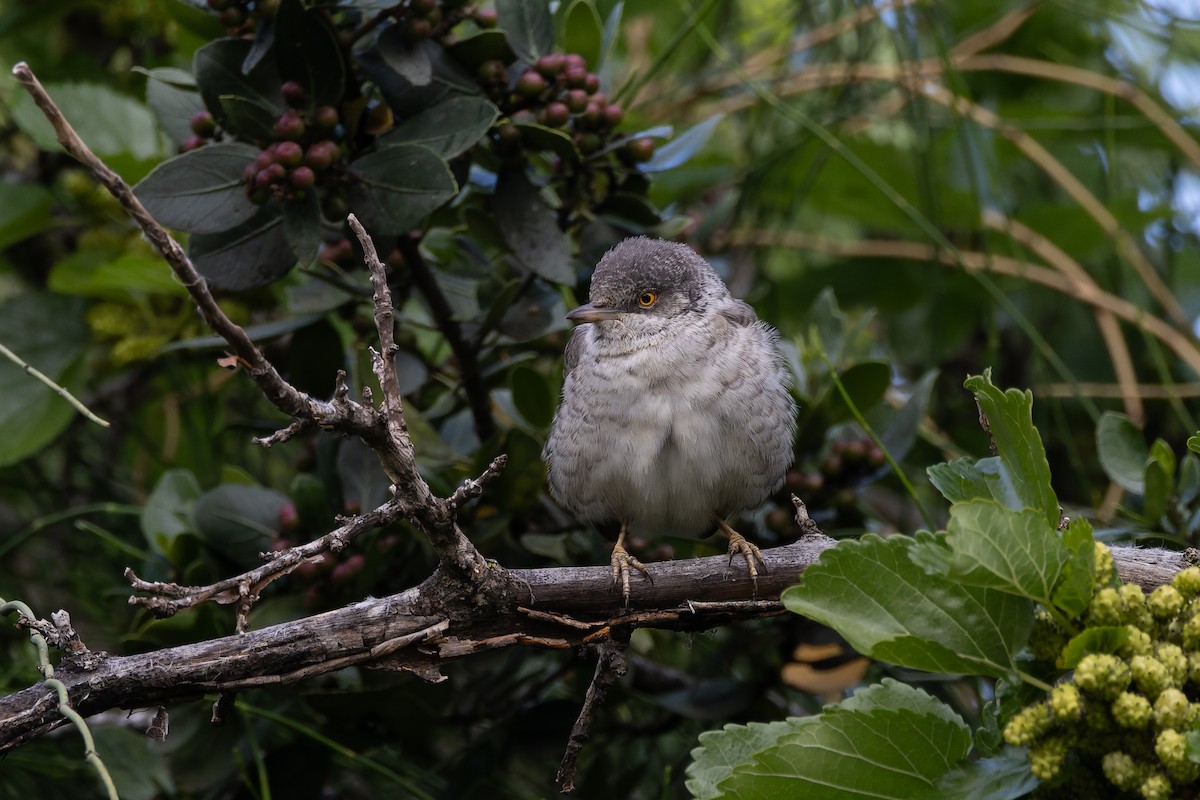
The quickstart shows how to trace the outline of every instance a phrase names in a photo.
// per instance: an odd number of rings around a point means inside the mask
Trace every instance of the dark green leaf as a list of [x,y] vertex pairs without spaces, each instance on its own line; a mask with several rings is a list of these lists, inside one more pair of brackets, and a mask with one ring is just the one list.
[[273,19],[260,19],[255,23],[253,43],[251,47],[247,52],[242,63],[242,71],[247,74],[254,70],[273,48],[275,40],[275,27]]
[[1178,489],[1178,500],[1181,504],[1190,505],[1200,493],[1200,460],[1192,452],[1184,453],[1180,463]]
[[[881,401],[891,382],[891,365],[885,361],[864,361],[853,365],[840,373],[839,377],[847,393],[860,413],[865,413]],[[836,423],[852,418],[852,413],[841,393],[834,387],[830,387],[826,402],[826,413],[829,423]]]
[[244,139],[255,141],[265,141],[273,138],[275,124],[278,118],[275,109],[259,100],[234,94],[222,94],[217,99],[219,106],[219,112],[214,112],[214,117],[223,120],[223,125],[231,132]]
[[52,195],[40,185],[28,184],[4,183],[4,202],[0,204],[0,250],[40,232],[51,224],[50,212],[52,203]]
[[1039,781],[1030,771],[1029,761],[1025,750],[1007,746],[999,755],[965,763],[945,774],[938,782],[939,798],[943,800],[1015,800],[1026,796],[1038,786]]
[[162,474],[146,501],[141,517],[141,528],[148,544],[171,561],[175,540],[181,535],[193,531],[190,515],[191,504],[201,495],[199,483],[190,471],[181,469],[171,469]]
[[504,239],[518,259],[525,267],[541,277],[559,283],[574,282],[574,270],[571,264],[569,241],[558,225],[556,211],[547,205],[537,187],[530,183],[524,172],[514,170],[500,174],[493,197],[493,208]]
[[988,370],[981,376],[971,376],[964,382],[964,386],[974,393],[982,415],[986,418],[989,432],[996,449],[1000,469],[995,478],[989,475],[989,483],[997,500],[1011,503],[1014,508],[1029,507],[1041,513],[1052,528],[1056,528],[1061,514],[1057,498],[1051,486],[1050,472],[1041,438],[1032,421],[1032,393],[1015,389],[1003,391],[993,385]]
[[820,724],[819,717],[792,717],[786,720],[766,723],[752,722],[746,725],[726,724],[721,731],[708,731],[699,735],[699,746],[691,751],[692,760],[686,771],[686,787],[696,800],[716,800],[723,794],[716,788],[718,784],[728,776],[736,766],[751,763],[754,755],[773,745],[785,734],[797,731],[803,726]]
[[345,508],[353,513],[362,513],[377,507],[386,501],[389,495],[390,481],[373,452],[356,437],[342,442],[338,449],[336,464],[337,473],[342,487],[342,497]]
[[1128,416],[1109,411],[1101,417],[1096,430],[1096,442],[1100,464],[1110,479],[1126,490],[1140,495],[1145,490],[1144,473],[1148,452],[1141,432]]
[[151,800],[176,793],[171,766],[166,753],[157,743],[140,731],[112,724],[97,724],[93,721],[90,725],[96,751],[104,761],[119,797],[125,800]]
[[164,225],[193,233],[205,234],[228,230],[248,220],[258,212],[259,207],[249,201],[242,178],[245,167],[254,160],[259,150],[251,146],[238,143],[219,143],[188,152],[162,163],[134,188],[138,198],[151,214]]
[[300,0],[281,0],[274,21],[274,45],[281,79],[296,81],[305,89],[309,107],[336,106],[340,103],[344,89],[344,68],[341,50],[335,34],[328,26],[317,9],[306,9]]
[[241,98],[243,102],[278,111],[280,78],[275,70],[272,59],[264,59],[248,74],[242,71],[243,62],[252,46],[250,41],[243,39],[218,39],[196,50],[193,63],[193,73],[206,107],[211,111],[220,126],[234,130],[233,123],[227,116],[221,102],[222,96]]
[[535,428],[548,428],[553,417],[555,406],[555,397],[543,375],[528,365],[520,364],[509,371],[508,382],[517,411]]
[[911,548],[919,542],[927,547],[932,534],[920,533],[914,538],[896,535],[885,540],[870,533],[859,540],[845,540],[823,553],[818,563],[804,570],[800,584],[785,591],[782,598],[787,609],[833,627],[859,652],[884,661],[925,671],[1004,676],[1014,670],[1013,657],[1024,645],[1032,625],[1033,604],[1017,596],[985,588],[965,586],[936,575],[929,575],[910,558]]
[[139,252],[128,252],[111,259],[105,254],[86,251],[78,251],[54,264],[47,282],[48,288],[61,294],[111,298],[129,298],[149,294],[185,295],[186,291],[160,257]]
[[467,68],[473,70],[485,61],[498,60],[507,63],[513,60],[516,56],[505,33],[499,30],[486,30],[452,44],[445,50],[453,60]]
[[406,35],[401,25],[394,24],[389,26],[380,34],[377,49],[385,64],[397,74],[414,86],[425,86],[431,82],[433,74],[432,62],[427,51],[422,47],[414,46]]
[[226,291],[240,291],[268,284],[283,276],[294,266],[295,260],[284,234],[282,215],[278,209],[267,205],[250,221],[231,230],[219,233],[193,235],[189,241],[189,254],[198,270],[215,288]]
[[192,507],[192,517],[196,531],[205,543],[217,553],[243,567],[250,567],[261,563],[260,553],[269,549],[271,541],[280,531],[280,510],[291,502],[286,495],[264,487],[226,482],[197,497]]
[[604,216],[626,220],[644,228],[651,228],[661,223],[662,219],[660,212],[644,195],[627,192],[616,192],[607,199],[599,210]]
[[1186,443],[1188,448],[1193,452],[1200,453],[1200,435],[1193,435],[1188,438]]
[[543,0],[497,0],[495,4],[499,28],[506,33],[508,42],[514,53],[524,61],[533,63],[541,56],[550,53],[554,46],[554,26],[548,3]]
[[991,492],[984,475],[977,467],[975,459],[965,457],[948,462],[931,466],[926,470],[931,482],[938,491],[951,503],[963,502],[979,498],[991,498]]
[[190,125],[191,118],[205,107],[192,75],[185,70],[169,67],[147,70],[146,101],[165,132],[175,143],[180,144],[193,135]]
[[967,756],[971,742],[970,729],[948,706],[924,692],[889,678],[877,685],[861,689],[842,705],[826,707],[815,724],[798,724],[796,731],[782,735],[775,744],[753,755],[753,761],[738,766],[717,786],[722,796],[740,798],[794,797],[839,799],[881,798],[934,800],[941,797],[936,781]]
[[283,229],[285,237],[298,265],[304,267],[311,265],[317,258],[322,239],[321,220],[319,201],[315,189],[309,189],[303,199],[286,202],[283,207]]
[[403,233],[418,225],[426,216],[452,198],[457,193],[457,186],[445,162],[429,149],[414,145],[399,145],[380,149],[353,162],[348,171],[360,181],[352,187],[351,207],[372,234]]
[[1057,665],[1061,669],[1073,669],[1085,655],[1096,653],[1115,654],[1131,633],[1128,625],[1104,627],[1089,627],[1071,639],[1064,648]]
[[385,146],[402,145],[422,145],[446,160],[466,151],[484,137],[497,117],[499,112],[493,104],[481,97],[460,95],[451,97],[406,120],[380,138]]
[[562,47],[567,52],[576,53],[584,57],[589,67],[594,71],[600,63],[603,31],[599,14],[592,0],[573,0],[567,10],[563,31]]
[[706,144],[716,126],[723,118],[723,114],[717,114],[693,126],[668,143],[658,147],[652,159],[638,167],[642,172],[651,173],[671,170],[687,162]]
[[1080,614],[1087,608],[1093,593],[1095,570],[1095,553],[1093,532],[1090,523],[1084,518],[1074,517],[1062,532],[1062,541],[1069,553],[1069,559],[1064,568],[1061,580],[1055,590],[1053,598],[1054,605],[1060,609],[1069,617],[1074,617]]
[[536,123],[516,123],[515,127],[521,132],[522,142],[527,149],[537,151],[549,151],[570,162],[575,163],[581,160],[581,155],[571,136],[562,130],[550,128]]
[[1167,472],[1161,461],[1151,460],[1146,464],[1144,476],[1143,515],[1148,525],[1156,526],[1166,510],[1172,493],[1174,489],[1174,480],[1173,475]]

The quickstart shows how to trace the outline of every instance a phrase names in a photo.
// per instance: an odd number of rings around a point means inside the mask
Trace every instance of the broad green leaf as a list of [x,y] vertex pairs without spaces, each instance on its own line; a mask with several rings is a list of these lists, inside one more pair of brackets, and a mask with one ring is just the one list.
[[1128,625],[1117,626],[1091,627],[1085,628],[1083,632],[1071,638],[1064,647],[1056,666],[1062,669],[1074,669],[1084,656],[1093,653],[1115,654],[1131,633]]
[[263,59],[247,74],[243,72],[243,63],[253,44],[249,40],[224,38],[213,41],[197,50],[193,60],[193,73],[204,103],[221,126],[237,132],[236,122],[227,115],[221,97],[238,97],[243,102],[265,109],[280,110],[279,88],[281,81],[275,69],[273,59]]
[[497,108],[483,97],[455,95],[405,120],[380,138],[385,146],[402,145],[422,145],[445,159],[453,158],[471,148],[483,138],[499,114]]
[[548,3],[543,0],[496,0],[495,4],[499,28],[506,32],[508,43],[514,53],[526,62],[533,63],[541,56],[550,53],[554,46],[554,26]]
[[909,398],[901,407],[895,408],[886,403],[880,403],[866,415],[868,421],[877,432],[884,447],[898,462],[909,452],[916,441],[920,425],[926,414],[934,385],[938,374],[937,370],[930,370],[909,387]]
[[348,172],[359,180],[352,188],[351,206],[372,235],[403,233],[418,225],[429,214],[455,196],[457,185],[445,162],[429,149],[414,145],[399,145],[382,148],[351,163]]
[[171,67],[163,67],[150,70],[141,70],[148,78],[146,86],[146,101],[166,134],[176,143],[180,144],[193,135],[190,125],[191,118],[205,107],[192,75],[187,71]]
[[995,498],[1004,503],[1010,491],[1019,504],[1015,508],[1028,507],[1040,512],[1052,527],[1057,527],[1061,512],[1057,498],[1052,488],[1049,468],[1041,438],[1032,421],[1032,393],[1013,389],[1004,392],[992,384],[989,369],[981,376],[971,376],[964,382],[964,386],[974,393],[981,412],[986,418],[990,435],[996,448],[1000,471],[996,479],[989,477]]
[[291,502],[286,495],[267,488],[227,482],[197,497],[190,511],[195,529],[205,543],[217,553],[242,567],[249,567],[261,563],[259,553],[269,549],[270,542],[280,529],[280,510]]
[[186,291],[160,256],[139,252],[122,253],[112,258],[101,252],[92,252],[80,250],[54,264],[47,281],[47,287],[60,294],[112,298],[126,298],[147,294],[185,295]]
[[726,724],[722,730],[705,732],[699,735],[699,746],[691,751],[692,760],[686,770],[686,787],[696,800],[715,800],[722,795],[716,786],[729,775],[735,767],[752,762],[753,755],[773,745],[784,735],[795,731],[804,726],[821,724],[818,716],[808,717],[793,717],[786,720],[766,723],[752,722],[746,725]]
[[953,580],[968,585],[996,589],[1049,605],[1053,591],[1070,553],[1039,513],[1031,509],[1013,511],[992,500],[979,499],[952,504],[946,535],[914,545],[911,557],[927,568],[933,568]]
[[1063,546],[1068,550],[1069,558],[1064,567],[1062,575],[1053,597],[1053,603],[1069,617],[1074,617],[1082,613],[1087,607],[1093,594],[1095,570],[1095,553],[1093,532],[1090,524],[1085,518],[1075,517],[1061,533]]
[[1192,503],[1200,493],[1200,460],[1192,452],[1184,453],[1180,463],[1178,487],[1178,500],[1181,504],[1188,505]]
[[338,105],[342,97],[345,79],[342,53],[335,34],[324,21],[322,13],[315,8],[306,10],[301,0],[281,0],[274,21],[274,46],[281,79],[297,81],[305,90],[309,108]]
[[647,162],[638,166],[643,173],[652,173],[670,170],[682,165],[692,158],[707,142],[716,126],[723,118],[723,114],[717,114],[691,127],[666,144],[657,148],[653,157]]
[[982,498],[991,498],[991,492],[984,475],[977,467],[975,459],[965,457],[948,462],[931,466],[926,470],[932,484],[950,503],[957,503]]
[[1123,488],[1139,495],[1145,490],[1144,474],[1148,451],[1141,432],[1128,416],[1110,411],[1103,414],[1096,428],[1096,443],[1100,464],[1109,478]]
[[[82,395],[85,373],[82,356],[88,341],[88,331],[83,321],[83,306],[77,299],[54,295],[48,292],[24,292],[0,305],[0,342],[20,358],[78,396]],[[0,466],[7,466],[36,453],[56,437],[78,413],[67,402],[6,357],[0,356],[0,428]]]
[[[838,376],[851,401],[860,413],[865,413],[881,401],[891,382],[891,365],[885,361],[861,361],[840,372]],[[852,418],[852,411],[836,387],[831,386],[828,390],[826,404],[826,417],[829,423],[836,423]]]
[[239,291],[265,285],[282,277],[294,266],[295,260],[283,231],[283,220],[279,209],[267,205],[249,221],[233,229],[214,234],[193,234],[189,240],[189,255],[198,270],[215,288],[226,291]]
[[1189,761],[1200,764],[1200,731],[1192,730],[1185,733],[1186,749],[1186,754]]
[[222,120],[222,124],[230,131],[242,138],[257,141],[262,141],[274,138],[274,128],[278,115],[275,109],[259,100],[235,94],[221,94],[217,99],[220,111],[214,112],[214,117]]
[[322,240],[321,215],[316,190],[307,190],[305,198],[286,202],[283,206],[283,229],[285,237],[298,265],[304,267],[311,265],[317,258]]
[[249,201],[242,176],[247,165],[253,162],[259,151],[254,146],[238,143],[219,143],[188,152],[162,163],[134,188],[138,198],[152,215],[163,225],[192,233],[208,234],[228,230],[248,220],[258,212],[259,207]]
[[521,132],[522,142],[527,149],[531,150],[552,152],[562,158],[573,163],[581,161],[581,154],[572,137],[563,130],[552,128],[535,123],[515,123],[515,127]]
[[190,516],[191,505],[201,494],[200,486],[192,472],[182,469],[171,469],[163,473],[148,497],[141,516],[141,528],[147,542],[151,547],[171,560],[175,541],[179,536],[194,531]]
[[859,540],[846,540],[823,553],[818,563],[805,569],[799,584],[784,591],[782,598],[787,609],[826,624],[844,636],[855,650],[874,658],[925,671],[1005,676],[1013,670],[1013,657],[1024,645],[1032,625],[1033,604],[1021,597],[990,589],[962,585],[937,575],[929,575],[910,558],[913,545],[929,542],[933,534],[919,533],[916,539],[898,535],[884,539],[870,533]]
[[1030,771],[1027,751],[1009,746],[995,756],[965,763],[943,775],[938,781],[939,797],[943,800],[1016,800],[1025,796],[1039,785],[1039,781]]
[[605,218],[616,218],[632,222],[639,226],[648,229],[660,224],[662,220],[661,212],[643,195],[632,192],[624,192],[618,191],[609,196],[599,210]]
[[428,52],[425,48],[414,45],[406,34],[402,25],[393,24],[385,28],[379,37],[376,49],[387,66],[406,81],[414,86],[427,86],[433,78],[433,66]]
[[941,797],[936,782],[966,757],[972,740],[969,728],[948,706],[922,691],[888,678],[880,684],[863,689],[839,706],[826,707],[815,724],[802,724],[796,731],[783,735],[777,743],[754,755],[752,762],[735,767],[730,776],[719,784],[720,797],[743,799],[801,797],[811,800],[890,799],[936,800]]
[[51,214],[52,196],[44,187],[33,184],[21,184],[5,182],[3,186],[4,202],[0,204],[0,250],[46,229],[52,222]]
[[556,283],[571,283],[574,279],[569,242],[558,225],[556,212],[547,205],[537,187],[531,184],[523,171],[515,170],[501,173],[492,199],[495,217],[506,242],[523,266],[538,275]]
[[528,365],[519,364],[509,371],[508,382],[517,411],[535,428],[547,428],[552,420],[555,407],[555,396],[543,375]]
[[603,30],[599,14],[592,0],[573,0],[567,9],[563,31],[562,47],[566,52],[579,54],[584,57],[589,67],[594,70],[598,67],[601,57]]
[[1151,447],[1144,471],[1143,515],[1150,526],[1156,525],[1166,510],[1171,497],[1175,491],[1175,475],[1177,464],[1175,455],[1168,445],[1161,439],[1156,439]]
[[1188,438],[1186,444],[1189,450],[1200,454],[1200,435],[1193,435]]

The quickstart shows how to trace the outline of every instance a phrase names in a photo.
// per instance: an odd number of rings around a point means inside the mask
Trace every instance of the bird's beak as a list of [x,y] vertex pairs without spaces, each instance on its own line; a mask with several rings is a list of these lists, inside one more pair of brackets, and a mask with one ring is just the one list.
[[622,316],[622,312],[614,308],[603,307],[599,307],[589,303],[579,306],[566,314],[566,319],[578,323],[591,322],[595,322],[614,319]]

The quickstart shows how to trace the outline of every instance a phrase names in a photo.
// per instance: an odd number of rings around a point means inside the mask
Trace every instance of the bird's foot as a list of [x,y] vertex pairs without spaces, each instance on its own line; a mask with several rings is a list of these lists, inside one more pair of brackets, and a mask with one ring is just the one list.
[[646,566],[624,548],[623,542],[619,540],[612,550],[611,561],[613,581],[612,586],[615,590],[617,584],[621,586],[624,607],[628,607],[630,595],[630,574],[633,569],[638,570],[653,586],[653,579]]
[[757,598],[758,590],[758,583],[759,565],[763,574],[768,571],[760,549],[726,524],[721,526],[722,531],[726,534],[729,539],[728,553],[730,566],[732,566],[735,555],[740,555],[745,560],[753,588],[753,596]]

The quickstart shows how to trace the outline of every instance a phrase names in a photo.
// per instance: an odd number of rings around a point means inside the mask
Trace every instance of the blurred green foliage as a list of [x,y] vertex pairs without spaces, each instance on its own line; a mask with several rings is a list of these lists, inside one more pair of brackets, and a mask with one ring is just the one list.
[[[548,501],[538,457],[561,381],[566,309],[585,297],[590,265],[620,237],[643,230],[693,243],[783,336],[802,409],[796,464],[781,495],[745,522],[765,545],[794,539],[786,493],[796,491],[830,535],[918,530],[921,516],[834,386],[831,368],[941,524],[947,507],[925,478],[925,466],[988,448],[962,376],[993,367],[998,385],[1031,387],[1058,497],[1071,514],[1103,512],[1097,537],[1196,545],[1196,460],[1166,458],[1197,430],[1195,317],[1200,310],[1200,262],[1196,241],[1200,161],[1193,131],[1198,22],[1168,3],[1001,3],[561,2],[552,18],[513,2],[475,5],[391,3],[218,3],[219,12],[178,0],[14,0],[0,10],[0,54],[7,65],[27,60],[96,152],[131,182],[176,163],[201,108],[216,117],[222,144],[189,144],[185,156],[220,146],[242,154],[225,200],[246,196],[242,165],[276,142],[260,123],[286,113],[284,79],[316,80],[339,119],[337,163],[306,197],[271,196],[257,218],[280,226],[255,259],[227,258],[211,276],[252,274],[221,299],[298,388],[326,397],[340,368],[356,388],[373,383],[366,350],[374,338],[367,280],[340,220],[347,209],[363,215],[393,270],[406,410],[423,471],[443,494],[504,451],[510,466],[462,520],[474,543],[506,566],[604,563],[607,545]],[[82,398],[113,427],[98,429],[8,361],[0,362],[0,593],[26,601],[41,615],[66,607],[90,648],[132,653],[232,632],[228,609],[205,608],[159,622],[127,605],[126,565],[145,577],[200,584],[244,568],[261,549],[326,533],[334,516],[378,504],[387,481],[355,444],[319,435],[265,450],[248,442],[286,423],[246,379],[215,366],[222,349],[115,203],[51,143],[36,111],[9,78],[0,82],[0,342]],[[117,777],[123,797],[546,797],[592,666],[575,656],[514,649],[447,666],[447,683],[353,669],[282,692],[250,692],[226,728],[211,728],[204,703],[177,706],[166,745],[131,736],[118,717],[94,725],[107,763],[141,766]],[[796,646],[819,634],[795,618],[690,636],[639,630],[631,646],[631,677],[612,692],[582,757],[578,797],[684,797],[683,770],[698,733],[730,721],[767,720],[820,708],[820,698],[779,679]],[[434,567],[428,546],[403,525],[364,537],[339,562],[275,584],[250,619],[260,626],[415,585]],[[590,129],[577,111],[555,128],[550,96],[515,92],[527,66],[548,53],[583,53],[620,122]],[[4,760],[0,796],[75,797],[93,779],[70,736],[28,744]],[[275,83],[206,92],[196,51],[264,58],[271,15],[281,7],[313,47],[266,59]],[[0,693],[37,679],[26,639],[0,626]],[[412,174],[400,156],[416,157],[439,189],[414,218],[389,230]],[[204,230],[205,207],[180,212],[194,256],[221,250],[232,227]],[[643,560],[719,552],[716,541],[633,542]],[[941,682],[936,691],[974,725],[982,682]],[[1127,302],[1134,311],[1103,333],[1098,296]],[[262,91],[262,107],[220,99]],[[366,175],[367,199],[347,189]]]

